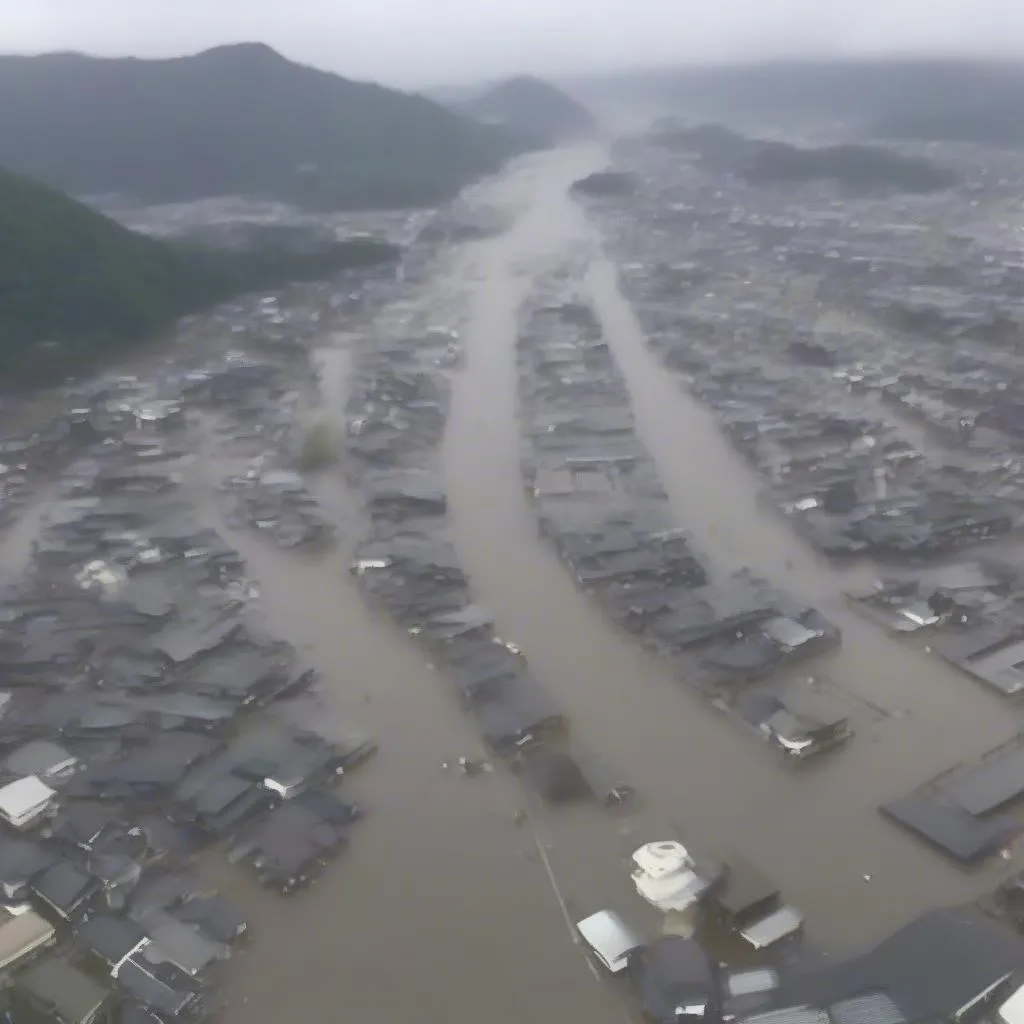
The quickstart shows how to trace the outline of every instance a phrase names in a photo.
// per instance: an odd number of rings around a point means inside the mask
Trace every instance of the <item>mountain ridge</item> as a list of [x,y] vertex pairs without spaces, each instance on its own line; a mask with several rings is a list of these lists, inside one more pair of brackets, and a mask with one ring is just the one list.
[[266,196],[313,206],[341,208],[430,205],[446,200],[476,178],[494,171],[524,147],[506,132],[477,123],[422,96],[354,80],[294,62],[261,42],[220,46],[189,56],[155,59],[132,57],[104,58],[68,53],[0,57],[0,164],[74,194],[119,193],[152,202],[184,201],[218,195]]

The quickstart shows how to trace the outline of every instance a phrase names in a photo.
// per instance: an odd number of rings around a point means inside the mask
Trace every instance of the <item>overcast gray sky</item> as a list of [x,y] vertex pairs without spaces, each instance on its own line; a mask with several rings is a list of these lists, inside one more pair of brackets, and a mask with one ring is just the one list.
[[72,48],[97,54],[161,56],[190,52],[228,41],[263,41],[290,57],[345,74],[405,86],[466,82],[521,71],[570,74],[644,65],[798,53],[827,54],[880,51],[1024,54],[1024,0],[0,0],[0,50],[12,53]]

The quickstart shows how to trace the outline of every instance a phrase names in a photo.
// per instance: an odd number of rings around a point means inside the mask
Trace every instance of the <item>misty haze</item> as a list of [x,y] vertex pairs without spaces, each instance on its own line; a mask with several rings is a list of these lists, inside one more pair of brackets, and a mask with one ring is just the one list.
[[636,0],[628,5],[610,0],[499,0],[484,7],[466,0],[380,0],[372,4],[338,4],[325,0],[300,0],[286,8],[266,0],[220,0],[216,5],[195,0],[142,0],[128,5],[120,0],[33,0],[0,0],[0,47],[7,52],[80,51],[101,56],[171,57],[225,43],[259,39],[295,60],[348,76],[415,88],[472,83],[525,72],[557,76],[599,73],[656,66],[800,56],[831,59],[856,55],[944,56],[1017,58],[1024,54],[1024,11],[1010,0],[859,0],[723,0],[711,5],[688,0]]
[[0,0],[0,1007],[9,1024],[272,1024],[298,1016],[372,1024],[552,1021],[603,1024],[1024,1024],[1024,37],[1024,10],[1004,2],[690,0],[328,3]]

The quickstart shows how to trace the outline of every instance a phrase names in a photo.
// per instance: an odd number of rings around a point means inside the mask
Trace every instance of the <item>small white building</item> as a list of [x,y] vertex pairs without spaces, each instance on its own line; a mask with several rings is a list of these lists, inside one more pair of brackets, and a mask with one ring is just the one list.
[[635,851],[631,857],[636,866],[631,875],[638,894],[657,909],[664,911],[683,911],[696,904],[715,881],[704,877],[698,873],[697,866],[687,850],[681,843],[673,841],[659,841],[646,844]]
[[55,791],[34,774],[16,780],[0,788],[0,818],[16,829],[23,830],[38,822],[53,806],[57,795]]

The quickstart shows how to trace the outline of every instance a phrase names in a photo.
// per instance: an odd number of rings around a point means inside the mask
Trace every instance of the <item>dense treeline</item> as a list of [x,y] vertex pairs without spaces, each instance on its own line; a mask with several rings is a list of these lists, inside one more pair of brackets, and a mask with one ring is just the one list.
[[260,289],[287,281],[320,278],[348,266],[394,260],[399,254],[395,247],[368,239],[318,245],[304,250],[274,244],[238,251],[168,243],[135,233],[59,192],[8,171],[0,170],[0,378],[8,382],[61,378],[115,352],[153,337],[181,316],[242,292]]

